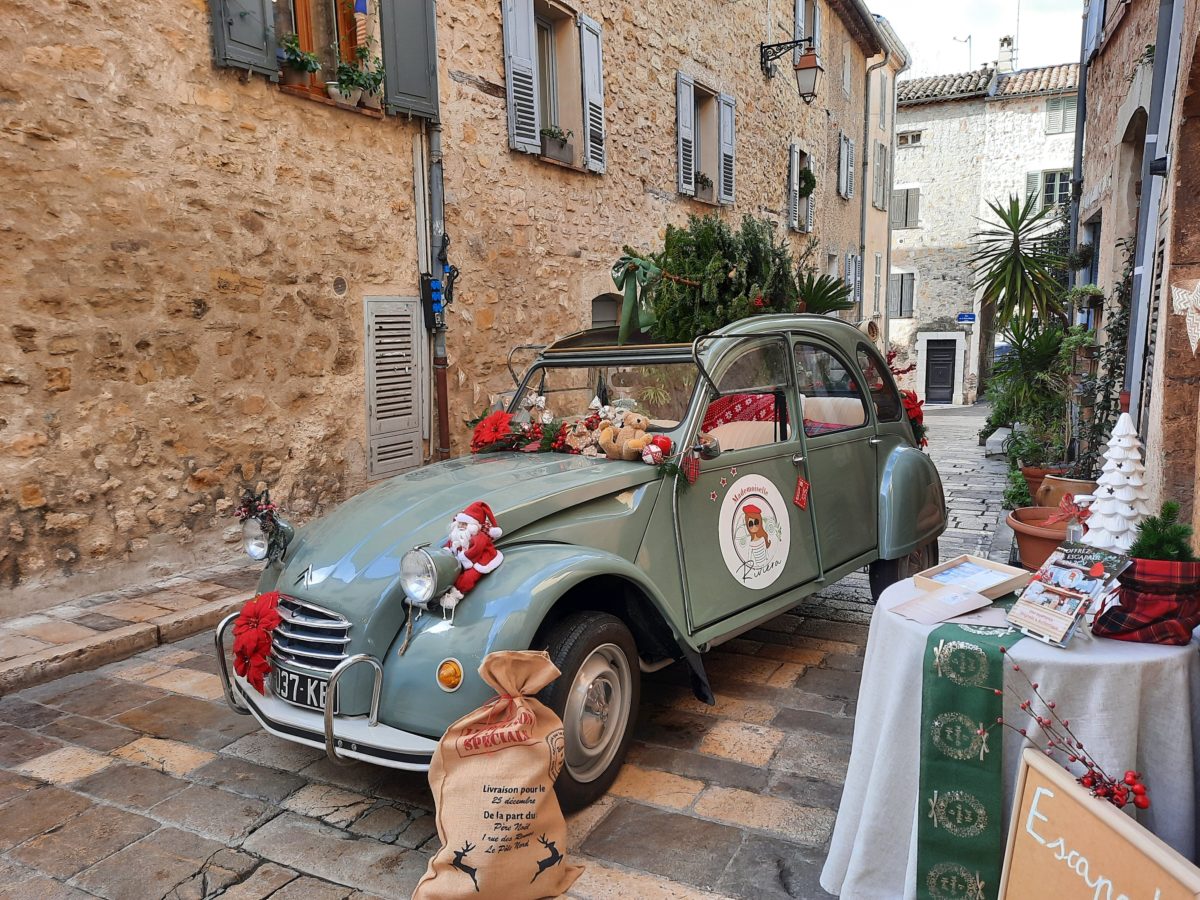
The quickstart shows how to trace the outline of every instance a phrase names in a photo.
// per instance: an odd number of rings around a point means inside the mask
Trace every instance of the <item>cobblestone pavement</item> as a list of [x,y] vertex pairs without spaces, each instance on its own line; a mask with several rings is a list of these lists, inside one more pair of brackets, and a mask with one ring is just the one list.
[[[437,845],[426,778],[368,766],[335,767],[315,751],[269,737],[224,706],[207,633],[150,649],[135,657],[0,698],[0,898],[192,898],[342,900],[408,896]],[[587,867],[570,894],[579,898],[822,897],[817,879],[834,820],[848,757],[863,649],[870,613],[864,575],[854,575],[777,619],[719,648],[705,658],[718,705],[709,708],[693,699],[677,666],[647,677],[635,745],[610,795],[569,821],[570,849]],[[983,415],[974,410],[953,416],[930,412],[931,454],[941,468],[952,518],[941,552],[989,551],[1003,487],[1003,463],[986,461],[974,437]]]

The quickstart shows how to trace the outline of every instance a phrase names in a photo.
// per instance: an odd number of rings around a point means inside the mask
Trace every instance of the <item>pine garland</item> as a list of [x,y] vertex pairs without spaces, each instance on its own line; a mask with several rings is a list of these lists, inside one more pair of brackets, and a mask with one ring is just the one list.
[[1136,539],[1128,552],[1131,557],[1152,560],[1161,560],[1183,562],[1196,562],[1191,546],[1192,527],[1178,522],[1180,507],[1178,503],[1169,501],[1163,503],[1159,516],[1151,516],[1142,521],[1138,529]]

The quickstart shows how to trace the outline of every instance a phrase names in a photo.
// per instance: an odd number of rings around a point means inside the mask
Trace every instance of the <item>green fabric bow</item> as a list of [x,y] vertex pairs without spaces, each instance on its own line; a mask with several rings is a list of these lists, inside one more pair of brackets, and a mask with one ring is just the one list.
[[612,268],[612,276],[615,286],[623,292],[623,302],[618,337],[618,345],[624,344],[629,338],[634,326],[636,314],[638,330],[644,332],[655,323],[655,315],[653,310],[646,302],[646,285],[660,275],[661,271],[651,260],[626,254],[619,258]]

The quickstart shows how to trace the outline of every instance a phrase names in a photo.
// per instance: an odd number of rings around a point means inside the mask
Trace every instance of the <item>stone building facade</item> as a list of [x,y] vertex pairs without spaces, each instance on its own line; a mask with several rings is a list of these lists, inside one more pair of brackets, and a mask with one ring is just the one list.
[[[930,403],[969,403],[975,400],[981,361],[987,362],[993,351],[993,336],[984,321],[970,261],[982,220],[992,218],[987,203],[1035,192],[1043,204],[1068,203],[1073,155],[1077,65],[1073,64],[1011,71],[1012,48],[1002,40],[1001,61],[970,72],[900,81],[897,120],[897,146],[892,205],[893,263],[889,288],[888,339],[902,359],[917,366],[906,382]],[[973,322],[959,321],[960,313],[975,317]]]
[[[411,439],[397,469],[435,456],[430,347],[418,307],[422,273],[438,272],[430,227],[435,139],[440,139],[448,260],[460,273],[448,313],[449,415],[454,452],[465,450],[465,422],[512,384],[504,361],[511,345],[543,342],[613,315],[610,267],[625,244],[648,251],[691,213],[769,216],[799,251],[815,239],[814,264],[845,277],[848,263],[871,304],[874,269],[857,264],[886,253],[886,213],[872,204],[873,142],[891,145],[892,115],[868,117],[868,85],[880,102],[907,61],[897,40],[856,0],[802,0],[703,7],[677,0],[651,6],[606,0],[446,0],[434,6],[426,0],[385,0],[362,21],[320,22],[309,0],[289,0],[294,19],[280,26],[283,5],[251,0],[20,5],[0,0],[0,9],[23,24],[0,41],[2,227],[10,247],[0,268],[0,579],[8,607],[99,590],[233,554],[230,510],[242,489],[264,481],[288,514],[301,522],[369,485],[390,432],[377,403],[382,379],[373,336],[395,326],[406,338],[403,427]],[[321,76],[281,87],[276,50],[289,27],[346,41],[363,24],[405,77],[413,77],[413,48],[390,43],[430,34],[429,95],[386,89],[391,114],[339,105],[322,96]],[[510,134],[513,43],[529,12],[537,19],[531,51],[556,51],[558,116],[577,154],[565,164],[513,148]],[[706,203],[681,190],[676,102],[682,73],[706,99],[696,135],[703,165],[731,158],[729,194]],[[786,55],[771,79],[759,69],[759,46],[815,32],[825,73],[814,103],[801,102]],[[794,143],[816,175],[811,229],[788,229],[789,164]],[[259,16],[264,38],[246,34]],[[733,115],[713,126],[711,110]]]
[[1109,297],[1129,272],[1132,292],[1126,375],[1130,410],[1142,433],[1152,509],[1166,499],[1181,503],[1184,519],[1200,529],[1197,429],[1200,416],[1200,345],[1193,338],[1200,311],[1200,133],[1200,1],[1188,0],[1165,6],[1145,0],[1091,0],[1086,21],[1084,46],[1086,125],[1077,223],[1080,242],[1094,246],[1092,262],[1076,279],[1098,285]]

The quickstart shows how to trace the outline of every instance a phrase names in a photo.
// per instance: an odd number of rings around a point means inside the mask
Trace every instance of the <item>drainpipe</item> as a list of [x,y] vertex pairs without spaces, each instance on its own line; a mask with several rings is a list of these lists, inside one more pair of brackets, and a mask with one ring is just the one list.
[[[1087,113],[1087,86],[1090,63],[1087,53],[1087,28],[1085,15],[1085,22],[1081,35],[1080,59],[1077,92],[1076,121],[1072,175],[1072,188],[1069,218],[1069,237],[1068,252],[1073,253],[1079,244],[1081,198],[1083,178],[1082,167],[1083,163],[1085,128]],[[1075,313],[1073,301],[1068,304],[1067,321],[1070,325],[1074,321]],[[1071,271],[1070,282],[1074,286],[1078,282],[1077,271]],[[1094,248],[1092,252],[1098,252],[1098,248]]]
[[[862,272],[865,265],[868,200],[866,193],[868,185],[867,178],[873,156],[873,145],[870,138],[871,130],[871,85],[873,72],[887,65],[891,55],[890,48],[885,47],[883,58],[877,63],[873,64],[866,69],[864,99],[864,115],[862,145],[863,166],[862,189],[860,213],[859,271]],[[861,316],[864,321],[868,318],[865,311],[865,274],[861,278],[863,285],[863,292]],[[880,103],[884,102],[881,96]]]
[[[1144,378],[1153,378],[1153,373],[1142,373],[1148,323],[1158,227],[1158,220],[1164,179],[1153,176],[1152,167],[1161,150],[1169,143],[1176,82],[1171,83],[1169,94],[1166,85],[1169,64],[1175,64],[1177,74],[1182,27],[1174,28],[1176,22],[1183,23],[1183,0],[1159,0],[1151,101],[1141,170],[1142,196],[1138,212],[1137,236],[1132,282],[1130,320],[1132,325],[1128,336],[1125,387],[1129,395],[1129,411],[1135,422],[1140,422]],[[1163,115],[1164,105],[1168,115]]]
[[[440,264],[444,290],[450,268],[447,255],[448,239],[445,228],[444,191],[440,124],[435,121],[430,126],[430,167],[431,245],[436,256],[435,272]],[[433,334],[433,364],[436,401],[437,435],[436,460],[444,460],[450,456],[450,431],[448,409],[448,364],[446,342],[446,328],[444,314],[436,325]],[[446,300],[453,299],[448,290]]]

